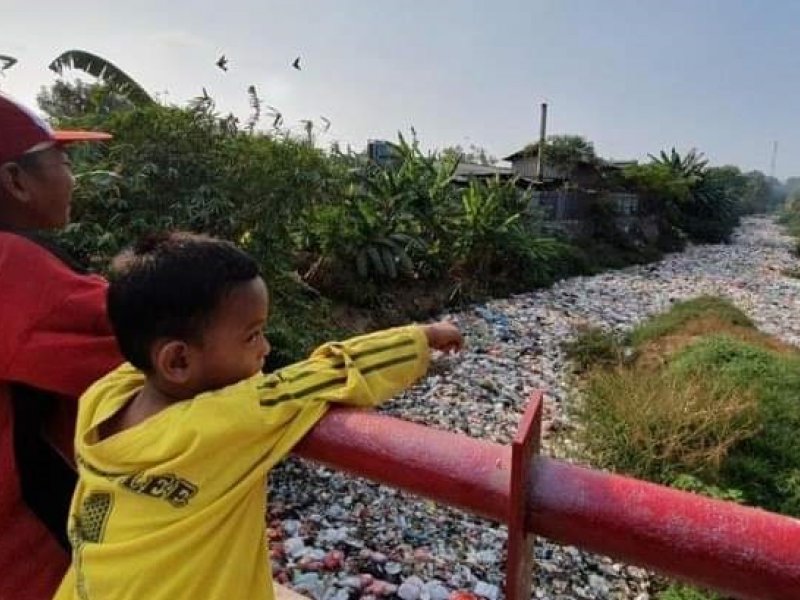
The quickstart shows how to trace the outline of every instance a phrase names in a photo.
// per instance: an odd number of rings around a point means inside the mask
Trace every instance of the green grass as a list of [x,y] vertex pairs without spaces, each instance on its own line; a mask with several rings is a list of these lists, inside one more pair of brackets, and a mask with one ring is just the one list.
[[730,449],[754,433],[757,414],[756,400],[748,388],[738,389],[728,381],[632,368],[616,368],[612,370],[595,370],[589,374],[584,401],[578,411],[579,421],[585,425],[577,436],[596,464],[634,476],[666,484],[683,475],[692,475],[708,485],[720,482],[722,467]]
[[694,319],[714,317],[730,325],[753,328],[753,322],[743,313],[727,300],[721,298],[709,296],[703,296],[693,299],[677,303],[667,312],[654,317],[632,331],[628,337],[628,341],[636,347],[647,342],[673,333]]
[[[642,324],[625,340],[637,350],[632,360],[620,362],[621,345],[612,335],[591,331],[577,339],[570,355],[587,374],[582,378],[584,399],[577,411],[579,426],[576,436],[588,458],[599,466],[715,498],[757,506],[800,518],[800,351],[758,331],[749,319],[726,299],[703,297],[674,305],[671,310]],[[658,595],[659,600],[722,600],[718,595],[674,583]]]
[[[791,350],[777,350],[724,333],[686,339],[686,345],[664,359],[657,369],[639,364],[609,366],[615,351],[606,338],[599,336],[592,345],[584,344],[578,358],[591,365],[585,384],[585,400],[576,411],[580,424],[580,441],[597,465],[672,486],[685,475],[698,479],[694,491],[736,500],[793,516],[800,516],[800,354]],[[663,335],[678,333],[680,321],[690,329],[686,306],[674,308],[678,315],[655,317],[656,326],[644,325],[647,332],[661,331]],[[729,322],[745,323],[736,313],[728,310]],[[692,310],[696,320],[706,319],[708,314]],[[719,304],[705,301],[720,316]],[[652,345],[659,341],[650,336]]]
[[579,371],[584,371],[591,366],[615,364],[621,360],[623,355],[623,349],[619,339],[612,333],[599,328],[585,328],[578,334],[575,339],[564,343],[563,348],[568,359],[572,361]]
[[674,584],[658,595],[658,600],[722,600],[721,596],[710,592],[706,592],[687,586],[680,584]]
[[733,448],[724,465],[723,477],[728,485],[742,490],[748,503],[794,516],[800,516],[800,359],[797,354],[780,353],[722,335],[708,337],[687,348],[670,364],[670,371],[679,376],[695,374],[726,382],[738,389],[753,388],[759,401],[760,431]]

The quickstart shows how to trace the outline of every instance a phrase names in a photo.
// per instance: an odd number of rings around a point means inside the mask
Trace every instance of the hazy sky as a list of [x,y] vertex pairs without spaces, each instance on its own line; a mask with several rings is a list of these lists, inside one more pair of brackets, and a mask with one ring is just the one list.
[[[247,117],[247,86],[254,84],[265,102],[281,108],[289,125],[301,132],[300,119],[326,117],[334,123],[320,144],[338,139],[360,149],[368,138],[390,138],[414,125],[424,147],[477,143],[501,158],[538,136],[538,104],[546,100],[550,105],[549,133],[576,133],[591,139],[600,155],[616,159],[641,158],[664,147],[699,148],[716,164],[730,163],[768,173],[773,140],[779,140],[777,176],[800,175],[800,1],[568,0],[405,0],[275,0],[83,2],[1,0],[0,54],[16,55],[20,62],[0,78],[0,88],[32,104],[39,87],[55,80],[46,65],[65,49],[82,49],[97,53],[123,68],[153,94],[168,91],[167,102],[183,103],[206,87],[221,109]],[[227,74],[214,66],[222,52],[230,59]],[[299,73],[289,66],[298,54],[304,69]]]

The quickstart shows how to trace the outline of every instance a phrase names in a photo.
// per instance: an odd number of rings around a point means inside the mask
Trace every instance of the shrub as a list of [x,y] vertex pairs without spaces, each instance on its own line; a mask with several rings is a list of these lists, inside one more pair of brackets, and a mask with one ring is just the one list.
[[496,179],[487,181],[471,181],[468,187],[461,191],[461,206],[447,218],[446,232],[447,248],[446,255],[452,271],[457,276],[467,273],[475,282],[512,281],[518,285],[530,287],[549,283],[561,272],[569,260],[569,254],[565,244],[553,238],[541,237],[534,232],[529,224],[524,223],[523,212],[527,207],[529,196],[518,190],[513,180],[505,182]]
[[339,270],[345,270],[365,279],[394,279],[403,274],[412,275],[415,270],[411,256],[413,252],[424,252],[425,245],[418,233],[419,227],[413,215],[407,211],[397,195],[370,196],[353,186],[347,196],[340,201],[316,206],[306,219],[305,225],[309,249],[318,252],[321,260],[329,260],[329,266]]
[[217,117],[210,102],[202,102],[185,109],[153,106],[92,117],[94,125],[113,132],[115,139],[106,147],[77,148],[74,158],[78,184],[75,195],[74,220],[58,238],[76,256],[101,271],[105,270],[112,255],[147,231],[161,229],[185,229],[200,231],[239,243],[257,258],[276,298],[269,328],[276,349],[269,364],[282,364],[301,358],[327,336],[337,336],[342,333],[329,325],[327,304],[323,300],[306,298],[299,286],[286,277],[303,213],[314,205],[324,205],[340,191],[338,165],[318,150],[285,136],[252,135],[238,130],[234,122]]
[[106,148],[80,152],[75,159],[78,182],[75,197],[74,222],[60,239],[82,258],[98,265],[105,264],[113,253],[146,231],[157,229],[187,229],[206,233],[239,242],[259,258],[267,273],[275,273],[285,266],[293,248],[290,235],[305,207],[325,200],[330,192],[333,175],[330,164],[320,151],[290,138],[248,134],[237,130],[234,122],[217,117],[210,102],[202,102],[185,109],[156,105],[108,114],[99,126],[115,134],[114,142]]

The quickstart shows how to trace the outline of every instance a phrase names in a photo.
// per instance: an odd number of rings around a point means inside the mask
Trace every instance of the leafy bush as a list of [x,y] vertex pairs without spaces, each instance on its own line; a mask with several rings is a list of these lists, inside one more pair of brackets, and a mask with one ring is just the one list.
[[472,181],[461,193],[461,207],[447,219],[448,258],[454,274],[468,273],[477,281],[489,281],[511,277],[523,285],[533,286],[548,283],[558,274],[567,255],[565,245],[552,238],[540,237],[531,232],[523,222],[523,213],[528,203],[528,195],[520,193],[513,181],[502,182],[498,179],[486,181]]
[[693,188],[692,201],[681,206],[681,227],[692,241],[699,243],[719,243],[728,242],[735,228],[739,223],[739,199],[728,192],[725,186],[724,182],[709,175],[705,175]]
[[163,229],[184,229],[200,231],[239,243],[257,258],[274,294],[281,301],[275,303],[270,328],[276,350],[272,361],[281,362],[299,358],[335,330],[325,323],[325,301],[306,299],[297,285],[287,281],[285,273],[290,270],[297,232],[302,226],[303,213],[315,205],[324,205],[340,192],[338,164],[313,147],[285,136],[252,135],[238,130],[234,121],[216,116],[211,101],[200,101],[186,109],[153,105],[88,117],[92,124],[114,133],[114,142],[104,147],[77,148],[73,157],[77,177],[73,221],[59,236],[60,241],[79,258],[103,272],[114,254],[147,231]]
[[424,250],[424,244],[418,236],[408,232],[416,229],[412,216],[397,209],[390,198],[381,204],[357,196],[334,204],[316,207],[307,220],[306,224],[310,247],[320,252],[322,259],[332,259],[334,268],[350,270],[362,278],[397,278],[399,274],[414,274],[414,265],[409,254],[413,250]]
[[450,278],[474,291],[511,283],[519,287],[541,285],[572,268],[568,245],[539,235],[535,229],[535,216],[525,214],[530,196],[518,188],[515,181],[473,181],[460,190],[452,182],[457,162],[422,153],[415,138],[409,143],[401,135],[388,164],[382,166],[350,158],[343,194],[326,204],[314,205],[305,218],[303,241],[305,248],[319,257],[309,272],[309,277],[326,289],[333,287],[325,281],[354,281],[354,277],[376,282],[408,276],[424,279]]
[[742,503],[744,500],[744,495],[742,491],[734,488],[725,488],[715,485],[707,484],[697,477],[686,474],[679,474],[667,483],[672,487],[681,490],[704,495],[713,498],[729,502]]
[[271,278],[269,285],[271,300],[267,332],[272,348],[266,364],[270,371],[308,356],[315,347],[329,340],[344,338],[350,333],[333,323],[331,306],[329,301],[321,298],[309,297],[300,289],[295,281],[284,274],[280,274]]
[[692,150],[682,156],[673,148],[670,153],[662,151],[658,156],[651,156],[651,164],[630,166],[623,173],[626,185],[640,194],[659,217],[659,226],[661,234],[660,247],[666,251],[680,250],[687,240],[699,243],[718,243],[728,241],[743,211],[742,198],[748,179],[735,167],[710,168],[703,154]]
[[[410,144],[400,134],[398,144],[392,145],[392,160],[387,164],[377,164],[352,156],[340,155],[334,158],[348,165],[342,173],[342,194],[325,205],[316,205],[306,216],[303,246],[320,257],[312,271],[314,276],[343,279],[354,273],[363,279],[377,280],[394,279],[402,275],[440,275],[447,269],[443,253],[443,216],[452,204],[456,193],[451,184],[455,164],[422,154],[415,137]],[[317,273],[322,268],[334,273]]]
[[116,137],[104,152],[75,157],[78,176],[73,223],[63,235],[62,241],[82,258],[99,265],[105,264],[113,253],[145,232],[157,229],[186,229],[203,232],[239,242],[259,258],[267,273],[276,273],[286,265],[293,249],[290,235],[303,209],[310,204],[323,202],[328,198],[332,171],[323,154],[307,145],[288,138],[246,134],[237,130],[235,124],[216,115],[210,102],[201,102],[187,109],[153,106],[111,113],[101,125]]

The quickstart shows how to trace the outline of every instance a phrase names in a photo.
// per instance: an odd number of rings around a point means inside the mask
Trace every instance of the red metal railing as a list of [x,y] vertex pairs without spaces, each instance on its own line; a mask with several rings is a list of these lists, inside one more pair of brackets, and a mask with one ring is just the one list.
[[793,600],[800,598],[800,520],[716,500],[625,477],[599,472],[538,456],[542,396],[538,393],[531,401],[511,448],[363,411],[334,408],[296,448],[295,454],[381,483],[409,491],[509,525],[509,554],[507,562],[506,593],[509,600],[530,599],[530,579],[533,567],[533,539],[535,534],[655,570],[672,577],[744,599]]

